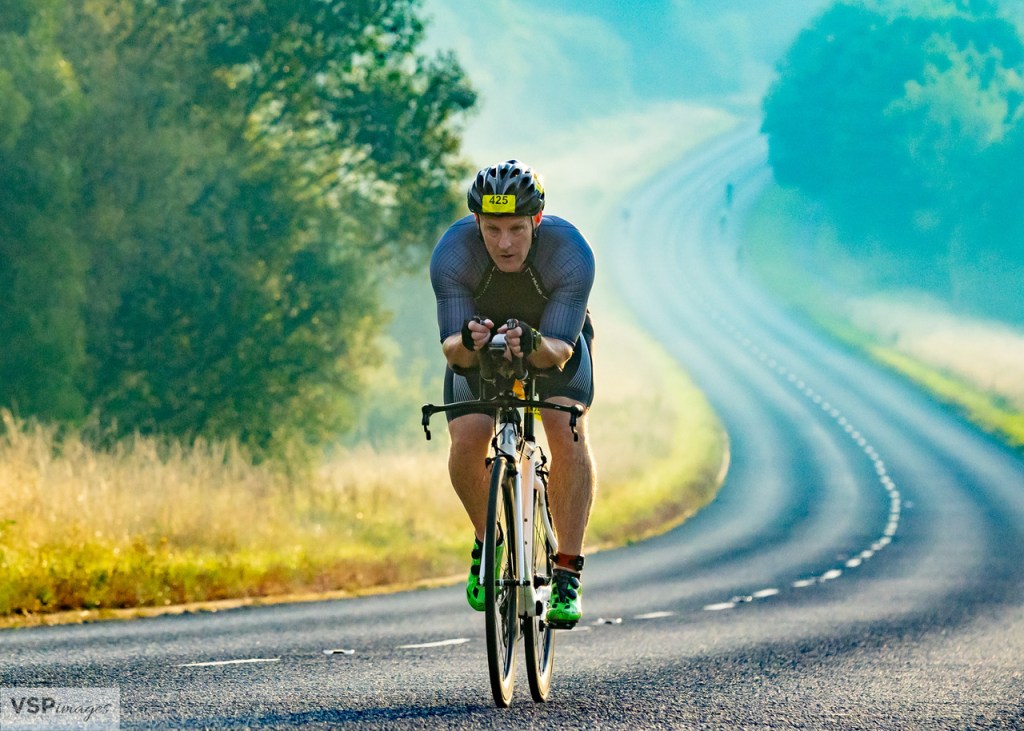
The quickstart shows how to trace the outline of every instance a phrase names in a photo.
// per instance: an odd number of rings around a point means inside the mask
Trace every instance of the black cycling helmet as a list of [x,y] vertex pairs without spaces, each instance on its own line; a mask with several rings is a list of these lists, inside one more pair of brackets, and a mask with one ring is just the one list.
[[468,192],[468,207],[472,213],[493,215],[524,215],[533,216],[543,210],[545,197],[541,178],[530,167],[516,160],[510,160],[485,168],[479,171]]

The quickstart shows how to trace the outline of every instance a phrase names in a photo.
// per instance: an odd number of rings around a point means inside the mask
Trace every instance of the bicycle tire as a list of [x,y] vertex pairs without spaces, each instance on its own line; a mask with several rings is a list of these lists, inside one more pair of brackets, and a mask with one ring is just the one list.
[[[523,618],[523,636],[529,686],[534,701],[539,703],[547,701],[549,697],[554,663],[554,648],[555,632],[545,620],[542,612],[538,612],[535,616]],[[534,492],[533,541],[533,573],[536,586],[550,588],[551,574],[553,566],[552,553],[547,537],[547,532],[544,526],[546,505],[539,494]]]
[[[488,665],[491,688],[495,703],[500,707],[508,707],[512,698],[516,667],[516,648],[519,626],[515,563],[516,559],[517,529],[513,508],[514,497],[506,462],[501,458],[493,460],[487,520],[484,539],[485,556],[492,560],[486,561],[483,576],[485,590],[485,617]],[[504,535],[505,549],[499,566],[493,559],[498,538]]]

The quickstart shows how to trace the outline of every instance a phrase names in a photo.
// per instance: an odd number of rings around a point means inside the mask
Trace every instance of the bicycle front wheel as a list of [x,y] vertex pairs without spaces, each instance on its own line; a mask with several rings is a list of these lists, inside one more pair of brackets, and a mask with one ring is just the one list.
[[[507,707],[511,702],[516,666],[516,646],[519,622],[518,615],[515,561],[518,542],[513,507],[514,493],[511,474],[504,459],[498,458],[493,461],[488,509],[488,515],[484,538],[485,564],[483,575],[486,602],[485,615],[488,663],[492,694],[498,707]],[[504,546],[498,554],[498,543],[503,538]]]
[[[555,633],[545,620],[543,610],[534,616],[523,618],[524,641],[528,680],[532,696],[535,702],[545,702],[549,697],[554,661],[554,643]],[[541,609],[546,609],[551,584],[552,554],[544,525],[545,519],[546,504],[539,492],[534,492],[533,539],[533,575],[540,599]]]

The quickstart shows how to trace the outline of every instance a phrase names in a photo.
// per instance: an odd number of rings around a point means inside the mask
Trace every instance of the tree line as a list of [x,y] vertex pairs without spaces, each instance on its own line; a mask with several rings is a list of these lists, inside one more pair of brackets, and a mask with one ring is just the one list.
[[77,423],[92,415],[117,433],[136,432],[237,439],[261,452],[273,451],[294,440],[317,445],[346,429],[362,375],[377,357],[374,341],[383,320],[377,295],[392,274],[422,265],[435,238],[457,209],[452,183],[466,174],[458,156],[460,120],[476,100],[453,56],[421,52],[424,31],[417,0],[214,0],[198,3],[163,0],[5,0],[0,11],[0,405],[23,415]]
[[901,2],[839,1],[799,36],[780,65],[779,76],[765,99],[763,130],[769,138],[771,165],[780,184],[796,187],[822,205],[841,232],[840,240],[857,256],[871,256],[885,267],[877,276],[888,284],[924,286],[968,309],[1017,321],[1024,320],[1024,307],[1019,284],[1024,273],[1024,221],[1018,201],[1024,179],[1024,44],[1018,26],[989,0],[905,0]]

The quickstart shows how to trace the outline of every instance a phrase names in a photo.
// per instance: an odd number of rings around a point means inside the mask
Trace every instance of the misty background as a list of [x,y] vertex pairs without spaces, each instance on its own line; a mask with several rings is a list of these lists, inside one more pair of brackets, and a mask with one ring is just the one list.
[[[90,418],[117,425],[115,431],[232,437],[271,455],[293,440],[317,448],[344,435],[355,442],[406,428],[409,406],[436,395],[440,360],[425,261],[444,226],[464,211],[463,192],[473,170],[510,157],[521,158],[546,175],[550,211],[579,222],[597,250],[629,243],[604,239],[603,223],[620,210],[629,189],[715,133],[763,121],[780,190],[769,213],[815,231],[792,243],[858,298],[881,292],[938,303],[952,315],[1021,327],[1024,228],[1017,211],[1024,156],[1024,1],[907,0],[900,2],[665,0],[623,6],[616,2],[410,2],[329,4],[306,0],[283,7],[211,2],[198,12],[128,0],[108,0],[85,7],[14,0],[0,6],[0,279],[6,298],[0,306],[0,404],[20,414],[81,424]],[[599,275],[597,301],[613,307]]]

